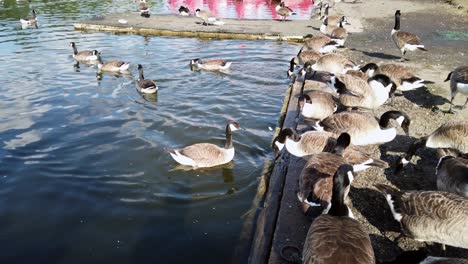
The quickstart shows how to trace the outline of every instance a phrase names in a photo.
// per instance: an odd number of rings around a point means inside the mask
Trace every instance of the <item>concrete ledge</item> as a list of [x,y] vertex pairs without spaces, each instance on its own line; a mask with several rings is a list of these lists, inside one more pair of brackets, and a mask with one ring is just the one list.
[[[317,33],[317,30],[311,27],[313,23],[316,29],[321,23],[316,20],[292,20],[283,22],[276,20],[257,20],[221,19],[226,25],[218,26],[213,25],[207,26],[202,25],[200,19],[193,17],[184,17],[173,15],[153,15],[149,18],[142,17],[137,13],[125,13],[123,14],[112,14],[80,22],[74,24],[74,28],[78,30],[106,31],[111,32],[166,36],[175,36],[226,39],[239,39],[256,40],[260,39],[275,40],[279,40],[302,41],[302,37],[307,34],[313,33]],[[129,22],[126,24],[118,23],[119,19],[123,19]]]

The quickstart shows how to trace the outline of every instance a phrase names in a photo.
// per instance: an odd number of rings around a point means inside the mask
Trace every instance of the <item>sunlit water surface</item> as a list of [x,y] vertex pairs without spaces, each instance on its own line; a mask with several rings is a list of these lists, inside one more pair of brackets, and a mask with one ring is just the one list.
[[[273,133],[269,128],[275,126],[287,83],[285,69],[292,54],[291,46],[275,42],[259,41],[210,41],[197,39],[150,37],[73,31],[72,23],[96,15],[115,12],[134,11],[135,5],[129,1],[33,1],[29,3],[6,0],[0,4],[0,263],[200,263],[245,262],[246,244],[243,225],[250,208],[264,161],[271,158],[270,143]],[[167,146],[177,148],[199,142],[224,143],[225,122],[229,119],[237,120],[244,130],[233,132],[236,155],[233,163],[219,168],[195,171],[180,169],[163,149]],[[131,63],[131,76],[96,75],[96,66],[74,64],[69,41],[75,41],[79,50],[98,49],[105,60],[120,59]],[[188,60],[196,58],[223,58],[233,61],[231,74],[223,74],[189,71]],[[142,96],[135,90],[136,68],[139,63],[144,66],[146,77],[157,80],[160,88],[157,96]],[[18,18],[27,16],[33,8],[39,11],[39,27],[21,30]]]

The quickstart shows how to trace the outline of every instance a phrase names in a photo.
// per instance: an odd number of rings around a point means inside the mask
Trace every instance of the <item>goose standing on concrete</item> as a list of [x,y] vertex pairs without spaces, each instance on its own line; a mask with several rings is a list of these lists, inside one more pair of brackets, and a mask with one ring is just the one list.
[[95,50],[87,50],[78,52],[75,42],[70,42],[69,46],[70,45],[72,47],[73,51],[73,58],[78,61],[95,61],[99,59],[99,53],[95,54]]
[[165,149],[171,156],[175,161],[183,165],[191,166],[197,168],[212,167],[228,163],[233,159],[235,151],[232,140],[232,132],[240,129],[240,125],[234,121],[228,121],[226,128],[226,142],[224,148],[222,148],[210,143],[200,143],[188,146],[182,149],[178,150],[167,148]]
[[[453,100],[457,93],[460,93],[466,96],[468,96],[468,66],[461,66],[457,68],[454,71],[450,72],[445,81],[451,80],[450,81],[451,100],[450,103],[451,105],[449,111],[450,113],[453,105]],[[468,98],[467,98],[462,108],[463,109],[465,108],[468,102]]]
[[341,112],[333,115],[321,121],[317,121],[314,128],[319,131],[329,131],[333,133],[338,134],[345,132],[351,134],[351,144],[356,145],[364,145],[381,144],[392,141],[396,137],[397,133],[395,126],[388,128],[391,119],[395,119],[407,135],[409,134],[409,130],[410,120],[407,114],[401,111],[388,111],[382,115],[379,121],[376,118],[369,114],[356,112]]
[[[337,143],[336,138],[335,140],[336,135],[330,132],[322,131],[308,131],[300,135],[298,135],[292,128],[284,128],[274,140],[274,144],[280,152],[285,147],[289,153],[297,157],[301,157],[318,154],[322,152],[330,152]],[[358,147],[350,145],[343,151],[343,156],[346,162],[354,166],[354,172],[364,170],[370,167],[388,168],[388,164],[380,159],[374,158],[363,152]]]
[[147,5],[146,0],[140,0],[139,5],[139,7],[140,15],[144,17],[150,17],[150,12],[148,4]]
[[286,21],[284,20],[289,16],[297,14],[291,9],[287,6],[286,7],[284,2],[281,2],[275,9],[277,14],[280,16],[282,21]]
[[190,11],[188,7],[182,6],[180,6],[178,10],[180,16],[188,16],[190,15]]
[[468,248],[468,226],[467,222],[468,208],[468,199],[448,192],[432,191],[400,191],[390,186],[382,184],[377,184],[376,187],[385,197],[395,220],[399,222],[402,230],[405,235],[418,241],[435,242],[445,245],[464,248]]
[[446,123],[442,125],[438,128],[432,133],[426,136],[416,140],[410,147],[406,153],[404,157],[400,157],[397,161],[396,172],[400,172],[403,167],[410,162],[413,156],[419,148],[423,147],[436,148],[447,148],[456,150],[462,153],[468,153],[468,120],[462,120],[460,121],[451,121]]
[[349,70],[358,70],[359,68],[355,63],[346,57],[340,54],[332,53],[324,55],[312,65],[312,69],[316,71],[324,71],[329,72],[333,74],[345,73]]
[[[333,176],[341,165],[347,163],[343,157],[343,153],[350,143],[350,137],[348,133],[343,133],[338,137],[337,142],[331,153],[327,152],[322,152],[311,156],[302,170],[299,177],[299,189],[297,196],[302,205],[304,212],[307,212],[310,206],[321,206],[323,210],[323,213],[327,213],[330,208],[332,195]],[[346,197],[349,191],[349,186],[344,192],[344,197]]]
[[203,20],[203,25],[207,26],[208,25],[222,25],[226,24],[224,22],[217,19],[210,11],[204,10],[196,9],[195,16]]
[[395,25],[391,32],[391,36],[393,41],[402,54],[400,61],[405,61],[404,57],[407,51],[414,51],[418,49],[420,50],[427,51],[417,35],[408,32],[400,31],[400,18],[401,14],[399,9],[395,13]]
[[138,91],[142,93],[151,94],[156,93],[157,89],[158,91],[158,87],[157,85],[154,81],[149,79],[145,79],[143,73],[143,68],[141,64],[138,64],[139,78],[139,79],[136,84],[136,87]]
[[27,26],[36,24],[38,22],[37,15],[37,10],[33,9],[32,12],[32,17],[28,17],[23,19],[20,19],[21,24]]
[[383,105],[387,100],[388,98],[392,97],[396,89],[396,84],[387,76],[380,74],[370,78],[366,81],[359,77],[348,74],[333,76],[328,83],[328,84],[340,94],[339,101],[342,106],[349,108],[353,108],[376,109]]
[[303,50],[304,47],[302,47],[297,56],[291,59],[290,64],[290,66],[288,72],[288,78],[289,78],[293,75],[294,71],[296,65],[303,65],[308,62],[315,63],[322,55],[318,52],[312,50],[308,50],[304,51]]
[[310,34],[303,37],[304,41],[304,46],[307,50],[311,50],[324,54],[330,53],[337,49],[338,44],[329,37],[324,35],[314,36]]
[[426,84],[430,84],[435,83],[431,81],[427,81],[412,74],[410,70],[406,67],[401,65],[395,64],[386,64],[379,66],[374,63],[369,63],[359,69],[361,70],[359,71],[366,72],[370,78],[371,77],[377,74],[383,74],[388,76],[392,81],[396,83],[398,90],[403,91],[408,91],[416,89],[425,86]]
[[343,263],[364,264],[375,264],[375,258],[369,235],[359,221],[353,219],[351,211],[345,204],[345,198],[350,187],[353,177],[353,171],[351,165],[343,164],[337,170],[332,181],[333,186],[332,188],[331,207],[327,214],[323,214],[319,216],[314,220],[309,229],[306,237],[302,254],[304,264],[312,264],[316,263],[327,264]]
[[209,71],[224,71],[229,69],[232,63],[223,59],[218,59],[203,61],[199,58],[191,60],[190,65],[190,66],[195,68],[197,69],[201,69]]
[[436,168],[437,184],[437,190],[444,191],[454,193],[464,197],[468,198],[468,159],[461,157],[445,156],[440,158]]
[[348,34],[347,30],[343,27],[343,21],[342,19],[339,23],[339,27],[335,28],[331,33],[330,36],[332,40],[337,42],[339,46],[343,47],[348,35]]
[[326,17],[328,20],[328,24],[334,26],[338,26],[340,23],[341,22],[349,24],[348,19],[349,18],[345,16],[335,15],[330,16],[329,13],[329,9],[330,7],[328,3],[326,3],[324,9],[324,13],[322,17],[321,18],[322,22]]
[[326,16],[323,21],[321,26],[320,27],[320,32],[321,32],[326,35],[330,37],[331,33],[336,29],[339,27],[336,25],[331,25],[328,23],[328,19]]

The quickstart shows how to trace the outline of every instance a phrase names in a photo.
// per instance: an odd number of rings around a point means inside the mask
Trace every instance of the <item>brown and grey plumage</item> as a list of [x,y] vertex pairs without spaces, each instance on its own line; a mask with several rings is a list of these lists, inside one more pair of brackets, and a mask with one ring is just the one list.
[[324,55],[312,65],[312,69],[316,71],[325,71],[329,72],[333,74],[344,73],[348,70],[355,70],[359,69],[355,62],[344,56],[340,54],[332,53]]
[[[70,42],[69,46],[70,45],[72,47],[73,51],[73,58],[77,60],[78,61],[94,61],[99,59],[99,54],[98,52],[94,50],[86,50],[78,52],[78,51],[74,42]],[[96,54],[95,54],[96,52],[98,53]]]
[[370,238],[365,229],[358,221],[352,218],[351,210],[345,204],[345,199],[353,178],[352,169],[347,163],[338,168],[332,180],[332,188],[331,207],[327,214],[323,214],[317,217],[311,225],[309,229],[306,237],[302,254],[304,264],[371,264],[375,263],[375,258]]
[[320,32],[321,32],[326,35],[331,37],[331,33],[338,27],[337,25],[333,25],[328,23],[328,17],[325,17],[323,20],[322,25],[320,27]]
[[292,10],[292,9],[287,6],[286,6],[284,2],[281,2],[275,9],[277,14],[281,17],[282,21],[286,21],[284,20],[289,16],[297,14]]
[[329,85],[335,89],[336,89],[339,94],[339,101],[342,106],[349,108],[353,108],[376,109],[383,105],[387,100],[388,98],[392,97],[397,85],[391,81],[389,77],[380,74],[372,77],[365,81],[361,78],[346,74],[342,75],[337,75],[331,78]]
[[202,62],[202,60],[198,58],[196,59],[191,60],[190,65],[192,67],[209,71],[219,71],[228,70],[232,64],[233,63],[223,59],[203,60]]
[[337,109],[337,100],[331,93],[322,91],[312,90],[300,96],[299,99],[300,113],[305,117],[314,119],[321,120],[333,114]]
[[431,81],[427,81],[414,75],[408,68],[402,65],[396,64],[386,64],[378,66],[377,64],[373,63],[369,63],[359,69],[362,71],[367,73],[369,77],[371,77],[377,74],[383,74],[388,76],[397,85],[397,89],[403,91],[407,91],[416,89],[424,86],[427,84],[434,83]]
[[468,264],[468,259],[454,258],[442,257],[428,256],[428,254],[424,248],[414,251],[405,251],[400,254],[395,260],[388,262],[383,262],[383,264],[401,264],[403,263],[408,264]]
[[304,46],[307,50],[311,50],[324,54],[332,52],[336,49],[338,44],[329,37],[324,35],[314,36],[313,36],[309,34],[303,37],[304,41]]
[[[457,93],[460,93],[466,96],[468,96],[468,66],[461,66],[457,68],[454,71],[450,72],[445,81],[451,80],[450,81],[451,100],[450,103],[451,105],[449,111],[450,113],[453,105],[453,100]],[[465,108],[468,102],[468,98],[467,98],[462,108],[463,109]]]
[[143,68],[141,64],[139,64],[138,67],[139,75],[139,79],[136,84],[136,87],[139,92],[144,93],[151,94],[155,93],[158,89],[158,87],[154,81],[149,79],[145,79],[143,73]]
[[[284,128],[274,140],[274,144],[280,151],[284,146],[288,152],[294,156],[301,157],[318,154],[322,152],[330,152],[336,144],[336,135],[330,132],[322,131],[308,131],[300,135],[298,135],[292,128]],[[346,162],[354,166],[354,171],[360,171],[372,167],[377,167],[384,168],[389,167],[387,163],[379,159],[371,157],[370,155],[360,150],[359,147],[350,145],[343,151],[343,156]]]
[[[305,213],[310,206],[321,206],[325,213],[330,209],[331,199],[332,199],[333,177],[339,166],[346,163],[342,152],[349,146],[350,140],[349,134],[343,133],[337,140],[336,144],[331,152],[323,152],[310,156],[299,177],[299,188],[297,196],[302,205]],[[344,198],[346,197],[349,191],[349,185],[344,191]]]
[[224,148],[222,148],[210,143],[199,143],[191,145],[179,150],[169,149],[171,148],[164,148],[171,156],[174,160],[183,165],[191,166],[195,168],[212,167],[228,163],[233,159],[235,153],[233,144],[232,139],[232,132],[240,129],[240,125],[234,121],[228,121],[226,128],[226,142]]
[[324,13],[322,17],[321,16],[321,20],[324,20],[326,17],[328,20],[329,25],[338,26],[341,21],[348,23],[348,19],[346,16],[336,15],[329,15],[329,8],[330,8],[329,4],[325,4],[324,9]]
[[440,158],[436,168],[437,184],[437,190],[444,191],[454,193],[464,197],[468,198],[468,159],[461,157],[445,156]]
[[400,18],[401,14],[399,9],[395,13],[395,25],[391,32],[391,36],[393,41],[402,54],[401,61],[404,61],[404,57],[407,51],[414,51],[418,49],[420,50],[427,51],[418,36],[414,34],[408,32],[400,31]]
[[101,60],[98,65],[98,69],[101,71],[116,72],[122,72],[127,71],[129,67],[129,63],[123,62],[125,61],[113,60],[115,61],[111,61],[104,63]]
[[382,184],[377,184],[376,187],[385,197],[391,209],[394,218],[400,223],[403,233],[409,237],[420,241],[435,242],[456,247],[468,248],[468,226],[467,222],[468,210],[468,199],[451,193],[438,191],[400,191],[390,186]]
[[339,46],[344,46],[344,44],[346,41],[348,34],[347,30],[343,27],[343,23],[342,19],[339,23],[339,27],[335,28],[331,33],[330,35],[331,39],[337,42]]
[[410,147],[406,153],[404,157],[400,157],[397,161],[396,172],[399,172],[404,166],[410,162],[413,156],[419,148],[423,147],[436,148],[447,148],[454,149],[462,153],[468,153],[468,120],[461,120],[459,121],[450,121],[442,125],[433,132],[426,136],[416,140]]
[[318,60],[322,55],[321,53],[313,50],[304,50],[304,46],[303,49],[302,47],[295,58],[294,57],[294,62],[299,65],[303,65],[306,63],[304,62],[310,61],[314,62]]
[[380,144],[388,142],[394,139],[397,133],[395,127],[389,127],[390,119],[395,119],[407,135],[408,134],[410,122],[410,119],[407,114],[401,111],[387,111],[381,116],[380,120],[378,120],[370,114],[366,113],[352,112],[340,112],[328,117],[321,121],[318,121],[314,126],[315,129],[321,131],[325,130],[337,134],[343,133],[345,132],[351,134],[351,143],[354,145],[363,145]]
[[203,25],[224,25],[224,22],[220,20],[219,20],[208,10],[204,10],[196,9],[195,14],[195,16],[203,20]]
[[140,12],[141,16],[148,17],[150,16],[149,10],[150,12],[148,4],[147,5],[146,0],[140,0],[139,5],[138,7]]

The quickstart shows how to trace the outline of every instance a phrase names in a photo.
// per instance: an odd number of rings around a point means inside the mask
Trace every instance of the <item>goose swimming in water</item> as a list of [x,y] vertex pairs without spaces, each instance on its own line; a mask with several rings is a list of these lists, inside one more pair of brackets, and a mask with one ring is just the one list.
[[32,12],[32,17],[28,17],[23,19],[20,19],[21,24],[24,25],[33,25],[37,23],[38,21],[37,16],[37,12],[38,14],[37,10],[33,9]]
[[156,83],[152,80],[148,79],[145,79],[143,73],[143,68],[141,64],[138,64],[139,78],[139,79],[136,84],[136,87],[139,92],[148,94],[152,94],[157,92],[158,91],[158,87]]
[[99,52],[96,51],[98,50],[86,50],[78,52],[75,42],[70,42],[69,46],[70,45],[72,47],[73,51],[73,58],[78,61],[94,61],[99,59]]
[[190,65],[192,67],[199,69],[210,71],[221,71],[228,70],[230,67],[232,63],[223,59],[218,59],[202,61],[202,60],[198,58],[196,59],[191,60]]
[[233,159],[235,153],[233,144],[232,139],[232,132],[240,129],[240,125],[234,121],[228,121],[226,128],[226,142],[224,148],[222,148],[210,143],[200,143],[188,146],[182,149],[178,150],[167,148],[165,149],[171,156],[175,161],[183,165],[192,166],[193,168],[197,168],[212,167],[228,163]]

